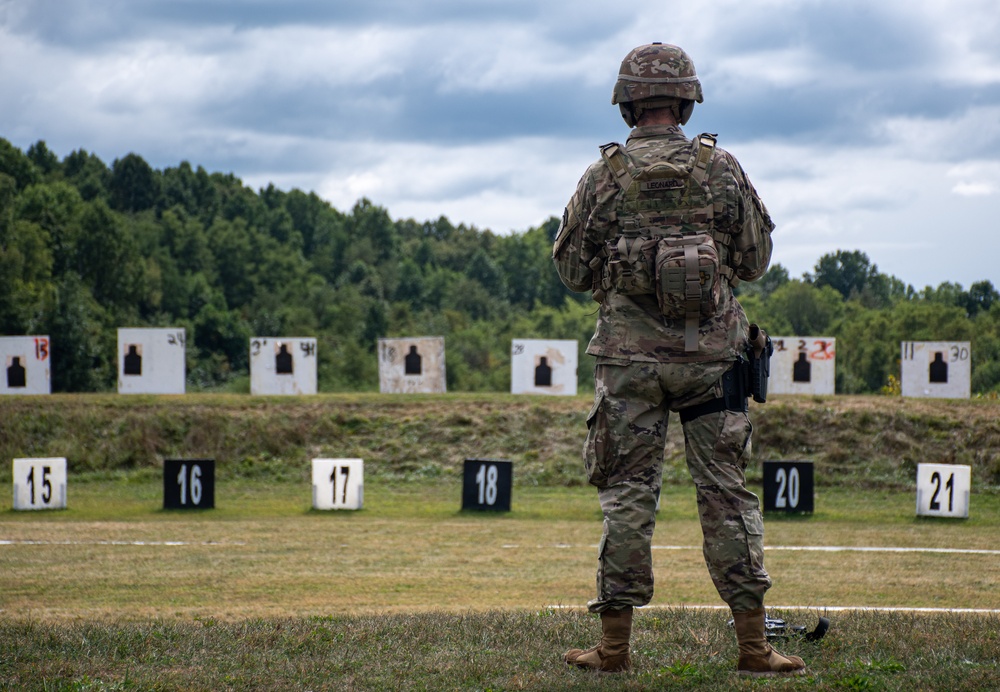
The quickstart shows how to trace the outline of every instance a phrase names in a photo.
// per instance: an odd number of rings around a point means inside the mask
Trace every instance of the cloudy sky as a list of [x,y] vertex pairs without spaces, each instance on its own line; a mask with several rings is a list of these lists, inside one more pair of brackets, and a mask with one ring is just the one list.
[[739,158],[777,221],[774,258],[795,277],[812,270],[819,256],[839,249],[864,251],[879,269],[919,288],[944,282],[1000,281],[1000,11],[995,0],[709,0],[685,3],[663,0],[641,4],[583,0],[0,0],[0,134],[22,150],[41,139],[61,158],[81,147],[110,163],[134,151],[159,170],[186,161],[212,172],[233,173],[249,185],[312,190],[345,212],[365,196],[397,218],[448,219],[500,233],[524,230],[560,213],[599,144],[626,138],[627,128],[609,99],[619,63],[632,46],[657,41],[680,44],[692,55],[706,94],[685,131],[719,133],[720,144]]

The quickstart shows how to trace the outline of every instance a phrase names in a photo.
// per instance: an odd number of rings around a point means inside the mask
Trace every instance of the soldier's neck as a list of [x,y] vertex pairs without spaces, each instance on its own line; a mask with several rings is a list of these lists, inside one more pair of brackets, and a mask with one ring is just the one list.
[[650,126],[671,125],[679,125],[671,109],[665,108],[658,108],[644,111],[636,124],[640,127]]

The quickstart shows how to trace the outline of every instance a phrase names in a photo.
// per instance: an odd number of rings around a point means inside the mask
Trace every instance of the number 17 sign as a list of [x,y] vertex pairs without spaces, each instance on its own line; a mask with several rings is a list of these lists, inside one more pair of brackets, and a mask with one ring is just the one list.
[[319,510],[333,510],[337,509],[360,510],[363,505],[363,460],[356,458],[347,459],[317,458],[312,460],[313,508]]

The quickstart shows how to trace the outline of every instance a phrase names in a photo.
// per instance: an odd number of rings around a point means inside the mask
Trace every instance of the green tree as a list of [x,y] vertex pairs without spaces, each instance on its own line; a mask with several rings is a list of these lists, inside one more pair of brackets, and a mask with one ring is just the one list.
[[88,285],[94,298],[103,305],[114,305],[124,309],[134,305],[139,292],[142,265],[133,238],[126,232],[123,222],[107,205],[102,199],[85,203],[80,218],[80,233],[76,244],[75,271]]
[[0,173],[10,176],[14,180],[18,190],[22,190],[30,185],[40,182],[41,176],[29,157],[11,144],[8,140],[0,138]]
[[44,141],[40,140],[29,147],[26,153],[27,157],[39,172],[44,176],[50,176],[59,172],[61,166],[57,157],[48,148]]
[[144,159],[136,154],[130,153],[122,159],[114,161],[109,182],[110,201],[113,208],[118,211],[137,212],[152,208],[156,203],[159,196],[159,179],[154,171]]
[[66,180],[75,186],[83,200],[89,201],[101,197],[107,197],[107,188],[110,182],[110,172],[105,164],[98,157],[80,148],[68,155],[62,163],[63,171]]
[[1000,295],[991,282],[986,280],[973,283],[970,288],[963,306],[970,317],[974,317],[981,313],[988,313],[994,304],[1000,304]]
[[789,275],[787,269],[779,263],[771,265],[762,277],[754,282],[743,282],[737,285],[735,292],[742,302],[746,296],[756,296],[766,300],[777,289],[789,282]]
[[53,274],[58,277],[71,270],[75,270],[77,265],[77,245],[80,233],[80,217],[85,204],[76,188],[65,182],[32,185],[25,189],[16,200],[15,218],[35,223],[46,233],[53,260]]
[[839,250],[834,253],[823,255],[815,266],[815,273],[811,278],[811,282],[818,287],[829,286],[839,292],[844,299],[848,299],[861,293],[872,275],[874,269],[867,255],[860,251],[845,251]]
[[53,392],[84,392],[105,390],[110,387],[115,375],[114,345],[115,339],[113,327],[106,324],[104,311],[92,297],[88,288],[74,272],[67,272],[58,282],[49,311],[48,330],[51,341],[51,379]]
[[769,333],[777,334],[778,325],[787,324],[791,331],[790,336],[820,336],[828,332],[832,322],[838,318],[843,309],[843,300],[840,294],[830,286],[819,287],[801,280],[791,280],[776,288],[764,304],[765,308],[760,315],[755,316]]
[[227,305],[234,309],[242,309],[251,303],[256,292],[256,287],[249,269],[253,262],[254,234],[242,217],[231,221],[218,217],[208,231],[208,246],[212,253],[219,284],[223,292]]
[[470,258],[465,272],[467,277],[479,283],[494,300],[507,300],[507,285],[505,277],[495,261],[480,247]]

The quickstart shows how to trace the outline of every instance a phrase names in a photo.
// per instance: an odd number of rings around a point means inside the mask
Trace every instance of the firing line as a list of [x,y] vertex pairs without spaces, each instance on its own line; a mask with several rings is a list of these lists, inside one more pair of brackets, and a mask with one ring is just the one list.
[[80,541],[64,540],[60,541],[42,540],[6,540],[0,539],[0,546],[23,545],[54,546],[167,546],[171,547],[178,546],[211,546],[216,547],[239,546],[246,546],[246,542],[225,542],[207,541],[197,542],[175,541],[102,541],[98,540],[86,541]]
[[[886,606],[850,606],[786,605],[768,605],[767,610],[772,611],[807,611],[819,613],[860,612],[951,614],[1000,615],[1000,609],[928,607]],[[664,605],[649,605],[636,607],[640,610],[699,610],[730,611],[730,607],[726,605],[714,605],[666,604]],[[549,605],[544,607],[553,610],[588,610],[588,605]]]
[[[853,546],[765,546],[764,551],[834,552],[865,552],[888,553],[928,553],[951,554],[987,555],[1000,555],[1000,550],[948,548],[908,547],[875,547]],[[591,545],[553,544],[532,546],[536,549],[598,549],[599,545],[595,544]],[[660,545],[653,545],[651,550],[668,550],[672,551],[701,550],[703,546]],[[503,544],[502,549],[516,549],[529,546],[523,546],[519,544]]]

